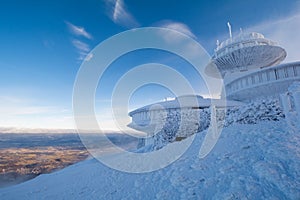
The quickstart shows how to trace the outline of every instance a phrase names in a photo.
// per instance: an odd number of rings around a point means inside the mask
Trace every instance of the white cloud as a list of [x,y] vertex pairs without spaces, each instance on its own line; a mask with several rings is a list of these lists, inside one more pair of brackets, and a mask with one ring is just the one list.
[[[158,23],[155,25],[162,28],[166,28],[175,31],[163,31],[161,32],[161,36],[166,42],[170,44],[174,44],[177,43],[178,45],[182,45],[182,40],[185,40],[179,33],[183,33],[184,34],[194,39],[196,39],[196,37],[191,30],[187,25],[179,22],[167,21],[163,21]],[[185,47],[190,46],[190,44],[186,42]],[[190,50],[191,54],[193,49],[188,48],[187,50]],[[176,32],[180,32],[178,33]]]
[[45,105],[36,105],[36,100],[23,99],[16,97],[0,96],[0,117],[1,127],[14,127],[19,128],[23,127],[28,128],[72,128],[74,127],[73,123],[73,119],[66,116],[71,116],[71,111],[67,109],[61,107]]
[[89,45],[84,42],[81,41],[76,39],[74,39],[73,38],[72,43],[74,46],[78,51],[79,55],[78,60],[82,61],[83,60],[89,61],[93,56],[93,54],[91,53],[89,53],[91,49],[90,49]]
[[[295,13],[292,14],[283,18],[274,20],[272,21],[266,21],[257,25],[254,26],[247,29],[249,31],[254,31],[259,32],[263,34],[268,38],[274,41],[279,43],[279,45],[283,47],[287,52],[287,57],[285,61],[286,62],[295,61],[300,60],[300,53],[299,49],[300,39],[300,16],[299,12],[295,12]],[[299,11],[300,9],[296,10]]]
[[[169,29],[169,31],[159,31],[160,36],[162,37],[165,42],[172,45],[174,49],[179,49],[182,53],[182,55],[188,55],[190,59],[191,58],[194,58],[199,59],[199,53],[200,51],[204,53],[204,49],[199,51],[199,46],[197,42],[193,42],[198,39],[197,38],[190,28],[185,24],[183,23],[171,21],[163,21],[158,23],[154,25],[163,28]],[[182,34],[183,34],[189,37],[183,37]]]
[[51,107],[37,106],[11,106],[13,107],[7,106],[3,106],[5,107],[0,107],[0,116],[15,115],[27,115],[36,114],[47,113],[52,111],[52,109]]
[[47,114],[51,114],[64,113],[68,110],[65,109],[53,106],[40,106],[34,105],[34,102],[26,99],[23,100],[19,98],[3,96],[0,96],[0,117],[3,118],[10,116],[30,115]]
[[160,28],[161,27],[167,28],[180,32],[189,36],[193,38],[197,38],[196,37],[192,32],[191,30],[186,24],[178,22],[168,21],[166,21],[159,24]]
[[[81,60],[87,59],[85,60],[89,60],[94,56],[91,54],[89,54],[90,50],[90,48],[88,44],[78,39],[73,39],[72,42],[73,46],[78,50],[79,55],[78,60],[83,61]],[[86,31],[83,27],[75,26],[75,25],[71,23],[66,21],[65,23],[66,23],[71,33],[76,36],[82,36],[88,39],[92,39],[92,35]]]
[[75,25],[71,23],[66,21],[65,23],[66,23],[71,33],[77,36],[82,36],[88,39],[92,39],[93,38],[91,34],[86,31],[85,28],[78,26]]
[[[5,118],[1,119],[2,123],[1,122],[0,132],[4,132],[3,130],[4,128],[8,128],[9,130],[5,132],[15,133],[20,132],[20,133],[25,132],[30,132],[34,133],[32,129],[37,129],[36,133],[40,132],[38,130],[45,129],[51,129],[50,133],[58,132],[62,132],[60,131],[55,131],[55,129],[74,129],[74,121],[72,117],[68,117],[67,115],[55,114],[50,115],[45,113],[46,114],[32,115],[26,115],[6,116]],[[25,129],[30,129],[29,131],[25,131]],[[43,131],[42,133],[46,132],[47,131]]]
[[86,60],[84,61],[89,61],[93,58],[94,54],[93,53],[89,53],[89,55],[88,53],[84,59]]
[[137,27],[140,25],[127,9],[125,5],[123,0],[105,0],[107,6],[109,10],[109,16],[112,20],[115,23],[119,25],[123,26],[127,28],[132,28]]
[[80,53],[79,51],[79,55],[78,60],[80,61],[84,61],[82,60],[86,61],[89,61],[93,58],[94,54],[92,53],[85,52],[81,51]]
[[81,52],[89,52],[90,50],[89,45],[79,40],[75,39],[73,41],[72,39],[72,44]]

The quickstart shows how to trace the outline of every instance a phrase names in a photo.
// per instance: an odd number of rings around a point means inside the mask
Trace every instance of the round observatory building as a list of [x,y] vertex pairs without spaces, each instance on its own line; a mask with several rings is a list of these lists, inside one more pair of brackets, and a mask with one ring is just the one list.
[[228,24],[230,38],[221,43],[217,42],[217,46],[210,62],[205,69],[206,74],[212,77],[224,79],[225,86],[225,90],[221,97],[231,100],[244,101],[250,101],[257,98],[269,96],[279,96],[279,94],[285,92],[292,83],[300,80],[300,62],[289,63],[278,65],[286,58],[287,54],[285,50],[276,43],[264,37],[262,34],[253,32],[251,33],[245,33],[241,32],[238,36],[232,37],[230,24]]
[[253,32],[251,33],[245,33],[241,32],[237,37],[232,37],[230,33],[230,38],[221,43],[217,42],[217,47],[213,56],[212,57],[211,61],[208,65],[205,70],[207,74],[213,77],[219,77],[219,71],[223,78],[227,73],[241,72],[256,69],[267,67],[278,64],[285,59],[286,55],[287,55],[285,50],[274,42],[270,40],[265,38],[262,34]]

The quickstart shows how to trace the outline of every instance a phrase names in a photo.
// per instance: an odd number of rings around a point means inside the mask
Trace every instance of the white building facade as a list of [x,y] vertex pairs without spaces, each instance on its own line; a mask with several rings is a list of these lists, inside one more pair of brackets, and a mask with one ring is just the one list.
[[[217,46],[210,62],[205,69],[206,74],[215,78],[223,79],[225,86],[225,90],[223,91],[215,109],[227,107],[236,107],[259,98],[274,97],[279,98],[281,94],[286,92],[289,86],[295,82],[300,81],[300,61],[290,63],[280,64],[285,58],[287,54],[285,50],[276,43],[266,38],[261,33],[245,33],[241,32],[238,36],[232,37],[230,29],[230,38],[221,43],[217,42]],[[169,142],[179,139],[187,137],[210,125],[205,123],[210,116],[206,111],[211,107],[211,99],[205,99],[200,96],[185,96],[179,97],[172,101],[160,102],[137,109],[129,113],[133,121],[128,126],[147,133],[148,137],[146,144],[151,144],[155,139],[155,135],[158,131],[163,132],[166,138],[170,134]],[[184,102],[190,102],[182,106],[179,102],[180,98],[184,98]],[[189,101],[189,98],[193,99],[197,99],[196,102]],[[286,100],[284,106],[291,101]],[[299,99],[299,93],[294,95]],[[178,124],[179,120],[181,123],[180,128]],[[154,108],[153,105],[160,105]]]

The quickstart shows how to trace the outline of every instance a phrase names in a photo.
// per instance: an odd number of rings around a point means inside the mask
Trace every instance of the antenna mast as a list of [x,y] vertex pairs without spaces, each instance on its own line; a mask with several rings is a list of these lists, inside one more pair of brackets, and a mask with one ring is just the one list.
[[232,39],[232,35],[231,26],[229,22],[227,22],[227,27],[228,25],[230,39]]

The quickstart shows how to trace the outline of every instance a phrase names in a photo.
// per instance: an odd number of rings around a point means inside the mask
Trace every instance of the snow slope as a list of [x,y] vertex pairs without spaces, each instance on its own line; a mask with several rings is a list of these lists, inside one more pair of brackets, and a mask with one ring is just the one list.
[[[262,122],[258,124],[237,124],[225,128],[217,144],[211,153],[201,161],[198,156],[200,146],[204,138],[205,131],[198,133],[192,146],[179,160],[167,167],[158,171],[144,174],[129,174],[113,170],[103,165],[94,159],[85,161],[48,175],[43,175],[22,184],[0,190],[0,199],[100,199],[300,199],[300,131],[293,132],[289,131],[284,120],[273,122]],[[176,145],[176,142],[168,145]]]

